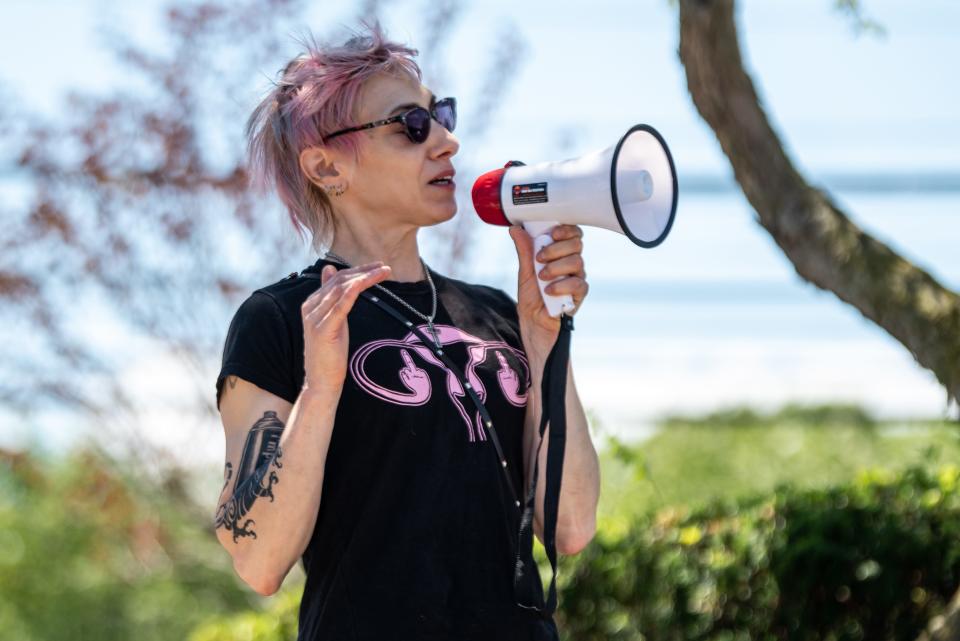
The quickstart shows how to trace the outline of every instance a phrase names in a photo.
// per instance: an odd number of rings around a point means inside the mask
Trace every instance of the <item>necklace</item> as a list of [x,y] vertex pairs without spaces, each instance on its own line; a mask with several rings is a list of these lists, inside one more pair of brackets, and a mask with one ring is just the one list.
[[[438,335],[433,323],[437,308],[437,292],[429,270],[421,257],[419,262],[421,262],[432,292],[432,310],[429,316],[423,314],[391,291],[376,282],[374,286],[385,292],[419,317],[426,321],[435,343],[438,349],[442,348]],[[333,259],[349,267],[353,267],[349,263],[340,256],[328,250],[325,256]]]

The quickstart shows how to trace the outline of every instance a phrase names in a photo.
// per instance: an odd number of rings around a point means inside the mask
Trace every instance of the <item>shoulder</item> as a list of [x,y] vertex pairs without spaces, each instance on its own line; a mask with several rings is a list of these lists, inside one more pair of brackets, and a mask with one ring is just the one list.
[[290,322],[301,318],[301,308],[304,302],[320,285],[319,279],[305,276],[305,272],[292,272],[285,277],[256,289],[250,297],[258,295],[261,300],[269,300]]
[[283,278],[253,290],[239,305],[235,312],[228,331],[228,344],[233,336],[247,336],[252,339],[267,334],[279,336],[289,345],[295,346],[302,326],[301,306],[312,291],[319,287],[319,280],[302,276],[297,271]]

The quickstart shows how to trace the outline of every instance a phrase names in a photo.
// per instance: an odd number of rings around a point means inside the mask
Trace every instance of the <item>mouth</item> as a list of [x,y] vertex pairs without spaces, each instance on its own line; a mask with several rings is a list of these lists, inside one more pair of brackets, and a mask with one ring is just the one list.
[[453,179],[456,172],[451,170],[440,174],[432,180],[427,183],[430,185],[447,189],[454,189],[456,185]]

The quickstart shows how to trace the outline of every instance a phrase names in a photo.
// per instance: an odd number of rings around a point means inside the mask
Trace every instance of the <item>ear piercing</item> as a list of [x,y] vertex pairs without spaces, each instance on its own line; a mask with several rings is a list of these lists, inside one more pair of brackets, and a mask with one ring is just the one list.
[[334,186],[324,186],[323,188],[325,192],[329,197],[331,195],[336,196],[340,196],[345,192],[346,188],[344,185],[339,184]]

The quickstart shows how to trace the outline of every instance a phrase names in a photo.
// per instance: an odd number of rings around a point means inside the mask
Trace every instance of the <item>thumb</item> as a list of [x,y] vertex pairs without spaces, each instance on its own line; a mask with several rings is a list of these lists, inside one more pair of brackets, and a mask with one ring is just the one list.
[[325,284],[336,272],[336,268],[332,265],[325,265],[321,271],[321,284]]
[[528,234],[520,224],[510,225],[509,232],[514,242],[518,255],[520,270],[520,274],[534,275],[533,258],[533,240],[529,233]]

